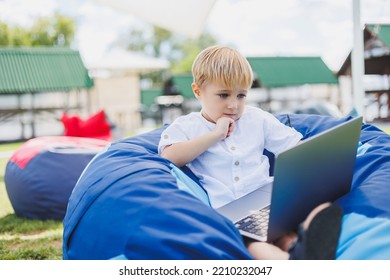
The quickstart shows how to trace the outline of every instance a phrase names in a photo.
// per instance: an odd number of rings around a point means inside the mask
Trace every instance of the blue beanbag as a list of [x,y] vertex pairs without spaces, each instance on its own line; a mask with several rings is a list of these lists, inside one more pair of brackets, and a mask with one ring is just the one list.
[[4,179],[5,184],[9,198],[16,215],[21,217],[33,219],[46,220],[50,219],[57,220],[61,220],[64,218],[68,201],[72,191],[80,175],[86,166],[93,157],[109,143],[106,141],[89,138],[85,138],[62,136],[46,136],[31,139],[25,143],[13,153],[7,164]]
[[64,222],[63,259],[109,259],[123,254],[130,259],[249,259],[250,257],[235,227],[226,219],[217,213],[203,202],[187,192],[178,188],[176,179],[171,173],[170,163],[157,155],[157,146],[162,129],[114,143],[91,161],[81,177],[70,198],[67,212]]
[[[199,197],[203,192],[196,179],[188,169],[175,170],[169,162],[157,155],[157,147],[162,128],[151,132],[112,143],[106,150],[95,157],[84,171],[70,198],[64,224],[63,255],[64,259],[110,259],[114,258],[131,259],[251,259],[244,245],[240,235],[231,222],[209,207],[206,195]],[[343,227],[337,254],[338,259],[390,259],[389,233],[390,227],[390,204],[387,200],[390,196],[388,185],[390,173],[390,137],[372,125],[363,124],[351,192],[337,201],[344,209]],[[278,115],[279,120],[296,128],[306,138],[348,120],[350,118],[336,119],[328,116],[292,114],[294,115]]]

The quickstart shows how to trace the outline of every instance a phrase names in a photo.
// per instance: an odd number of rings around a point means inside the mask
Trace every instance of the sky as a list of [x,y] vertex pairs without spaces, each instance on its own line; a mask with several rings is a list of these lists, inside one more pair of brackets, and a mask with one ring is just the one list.
[[[336,71],[340,68],[352,48],[353,40],[353,0],[217,0],[205,24],[205,29],[217,38],[219,43],[233,45],[246,56],[275,56],[280,55],[321,56],[330,69]],[[37,17],[50,15],[55,11],[74,17],[77,24],[77,30],[75,43],[73,47],[79,50],[84,59],[91,61],[101,57],[115,41],[133,26],[143,27],[149,24],[141,19],[129,14],[102,5],[90,0],[0,0],[0,20],[10,24],[16,24],[24,26],[30,25]],[[361,24],[370,23],[390,23],[390,0],[360,0]]]

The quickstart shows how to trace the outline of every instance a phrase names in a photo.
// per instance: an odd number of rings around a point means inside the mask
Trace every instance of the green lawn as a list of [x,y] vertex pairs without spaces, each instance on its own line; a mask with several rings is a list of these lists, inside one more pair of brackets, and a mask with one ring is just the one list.
[[[7,194],[4,182],[4,176],[6,165],[8,160],[4,158],[0,158],[0,260],[40,260],[47,259],[51,260],[62,259],[62,222],[58,221],[43,221],[20,218],[15,215]],[[0,152],[9,151],[13,151],[19,147],[21,143],[7,144],[0,145]]]
[[390,134],[390,126],[378,126],[379,128],[388,134]]

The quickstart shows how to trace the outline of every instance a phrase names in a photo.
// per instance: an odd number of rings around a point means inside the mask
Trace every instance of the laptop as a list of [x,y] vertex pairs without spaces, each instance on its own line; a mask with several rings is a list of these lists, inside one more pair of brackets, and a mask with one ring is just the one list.
[[260,241],[266,241],[271,242],[288,232],[296,230],[298,226],[317,205],[326,202],[332,202],[350,191],[362,122],[362,117],[357,117],[302,141],[296,146],[281,153],[275,159],[273,183],[269,183],[238,199],[221,207],[216,210],[234,223],[242,235]]

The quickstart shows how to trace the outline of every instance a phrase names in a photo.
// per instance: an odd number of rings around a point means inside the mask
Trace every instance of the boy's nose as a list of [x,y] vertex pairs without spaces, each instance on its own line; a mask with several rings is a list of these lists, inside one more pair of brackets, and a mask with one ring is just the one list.
[[228,107],[231,109],[236,109],[238,106],[238,102],[235,100],[234,100],[230,102],[229,103]]

